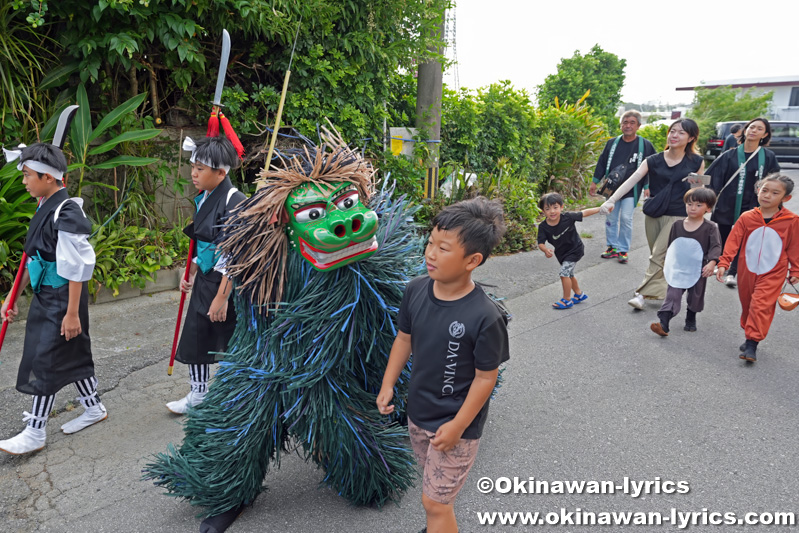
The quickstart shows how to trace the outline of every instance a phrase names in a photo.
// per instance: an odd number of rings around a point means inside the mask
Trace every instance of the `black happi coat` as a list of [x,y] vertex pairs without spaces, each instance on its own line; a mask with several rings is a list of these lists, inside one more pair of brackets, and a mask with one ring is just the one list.
[[[39,293],[34,293],[27,320],[23,354],[19,368],[16,388],[20,392],[33,395],[51,395],[70,383],[95,376],[89,333],[88,304],[88,286],[83,282],[78,311],[82,332],[76,337],[67,342],[61,334],[61,325],[67,311],[69,296],[69,283],[57,289],[43,284]],[[31,221],[24,248],[29,257],[40,257],[47,261],[55,261],[58,231],[88,235],[91,231],[91,224],[78,204],[69,200],[67,189],[62,188],[51,196],[38,210]],[[62,205],[57,220],[54,220],[55,211]]]
[[[717,202],[712,214],[711,219],[719,224],[731,226],[735,223],[735,207],[738,189],[739,174],[725,187],[728,181],[739,168],[737,149],[721,153],[704,173],[711,176],[710,186],[718,195]],[[780,166],[774,153],[770,150],[763,147],[765,156],[763,176],[758,176],[758,154],[746,163],[745,174],[745,183],[743,189],[741,209],[739,215],[758,206],[757,193],[755,185],[759,179],[771,173],[780,171]],[[750,156],[751,152],[745,154],[746,159]]]
[[[232,302],[232,290],[228,303],[227,319],[223,322],[211,322],[208,313],[211,304],[217,293],[223,277],[221,273],[213,270],[205,274],[198,268],[185,321],[175,359],[183,364],[208,364],[218,362],[216,352],[224,352],[235,328],[236,316]],[[228,176],[211,192],[195,215],[194,221],[183,231],[193,239],[210,243],[215,242],[224,220],[235,207],[247,197],[239,191],[230,193],[233,187]]]

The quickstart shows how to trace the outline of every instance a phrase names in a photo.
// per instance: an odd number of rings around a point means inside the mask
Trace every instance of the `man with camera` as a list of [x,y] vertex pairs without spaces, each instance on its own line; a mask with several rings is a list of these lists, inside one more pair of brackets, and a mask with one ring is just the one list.
[[[606,197],[610,197],[617,188],[632,175],[645,158],[655,154],[655,149],[649,141],[636,134],[641,125],[641,114],[634,110],[628,110],[622,115],[620,123],[622,134],[608,141],[597,163],[589,190],[590,195],[594,195],[598,192]],[[627,263],[632,235],[633,212],[647,180],[646,176],[620,200],[616,204],[615,208],[606,218],[606,251],[602,253],[601,258],[617,258],[620,263]]]

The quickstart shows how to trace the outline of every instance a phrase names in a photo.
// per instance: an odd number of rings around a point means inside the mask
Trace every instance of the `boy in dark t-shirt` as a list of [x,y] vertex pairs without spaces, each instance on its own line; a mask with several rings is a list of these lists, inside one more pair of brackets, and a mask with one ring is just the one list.
[[720,235],[716,223],[705,219],[705,215],[711,211],[716,202],[716,194],[712,189],[701,187],[689,189],[683,196],[686,206],[687,218],[675,221],[671,229],[663,269],[668,286],[665,300],[658,313],[659,321],[651,324],[650,329],[662,337],[668,336],[670,320],[679,313],[683,293],[687,291],[687,311],[684,329],[691,332],[697,331],[696,313],[703,311],[707,277],[711,277],[722,251]]
[[508,340],[505,318],[481,288],[471,280],[472,271],[485,261],[505,231],[501,206],[484,198],[476,198],[446,207],[433,219],[433,228],[425,252],[428,276],[416,278],[407,285],[398,316],[398,332],[392,348],[381,389],[376,401],[381,414],[393,413],[394,387],[412,352],[413,357],[407,407],[408,423],[412,446],[418,462],[423,468],[423,502],[429,531],[457,531],[454,500],[475,460],[483,427],[487,418],[490,396],[496,384],[499,365],[509,359]]
[[553,256],[553,250],[544,245],[548,241],[554,246],[554,254],[561,265],[560,274],[563,291],[563,298],[553,304],[553,309],[568,309],[587,299],[587,295],[580,291],[579,285],[574,273],[576,262],[584,256],[584,246],[575,226],[576,222],[582,221],[583,217],[590,216],[599,212],[599,207],[576,212],[562,212],[564,201],[562,196],[557,193],[547,193],[539,199],[539,207],[547,217],[539,224],[537,241],[539,249],[549,258]]

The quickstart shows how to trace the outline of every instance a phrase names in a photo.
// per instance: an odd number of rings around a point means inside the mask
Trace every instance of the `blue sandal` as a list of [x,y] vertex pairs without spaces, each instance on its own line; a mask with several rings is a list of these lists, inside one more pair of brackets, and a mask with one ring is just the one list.
[[588,297],[585,293],[577,294],[575,293],[571,300],[574,304],[578,304],[586,300]]
[[553,304],[553,308],[561,310],[568,309],[572,308],[574,304],[571,300],[568,300],[563,298]]

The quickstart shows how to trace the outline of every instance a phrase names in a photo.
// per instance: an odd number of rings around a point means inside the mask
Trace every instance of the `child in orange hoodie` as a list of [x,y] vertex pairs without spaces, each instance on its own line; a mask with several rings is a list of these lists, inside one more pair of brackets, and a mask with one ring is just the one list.
[[792,284],[799,282],[799,217],[783,206],[783,202],[790,200],[794,185],[790,178],[782,174],[774,173],[765,177],[757,184],[759,206],[742,214],[731,231],[718,264],[717,280],[722,281],[731,261],[740,250],[738,288],[742,311],[740,323],[745,333],[746,342],[740,346],[740,358],[750,362],[756,361],[757,344],[766,337],[775,313],[777,299],[788,275]]

